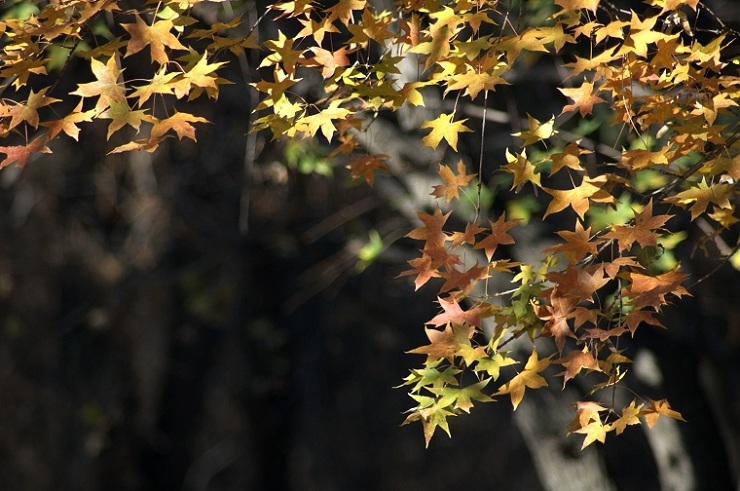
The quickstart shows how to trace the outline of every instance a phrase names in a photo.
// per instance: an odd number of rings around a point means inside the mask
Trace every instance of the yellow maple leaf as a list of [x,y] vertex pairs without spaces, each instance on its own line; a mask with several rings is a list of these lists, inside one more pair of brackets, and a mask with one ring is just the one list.
[[526,146],[551,137],[558,132],[554,128],[554,117],[547,121],[541,122],[534,118],[528,114],[529,129],[525,131],[514,133],[511,135],[521,137],[524,141],[524,145]]
[[511,402],[515,411],[522,399],[526,388],[537,389],[548,385],[546,380],[538,374],[550,365],[550,357],[539,359],[536,350],[533,350],[525,366],[524,370],[507,383],[503,385],[495,395],[510,394]]
[[473,131],[463,124],[468,119],[452,122],[453,114],[441,114],[438,118],[433,121],[427,121],[422,124],[420,128],[431,128],[432,132],[423,138],[423,143],[433,149],[437,148],[442,139],[446,140],[452,149],[457,151],[458,138],[458,134],[462,132],[469,132]]
[[535,166],[527,159],[526,148],[520,154],[516,155],[511,154],[507,148],[505,152],[507,163],[502,169],[513,174],[514,177],[511,189],[519,193],[525,183],[530,182],[537,187],[541,187],[541,178],[540,174],[536,172]]
[[336,130],[333,120],[344,120],[351,112],[350,110],[340,107],[342,101],[338,100],[333,100],[327,108],[323,109],[318,113],[313,115],[307,116],[298,121],[296,124],[298,131],[304,131],[314,137],[319,130],[330,143]]
[[122,102],[112,102],[109,108],[100,113],[99,118],[112,120],[108,128],[107,139],[109,140],[113,133],[128,125],[138,130],[142,122],[147,122],[151,123],[155,122],[155,118],[146,114],[145,110],[131,110],[126,100]]
[[115,103],[121,104],[126,102],[125,88],[119,84],[119,79],[123,70],[118,69],[116,55],[112,55],[105,64],[93,58],[90,60],[91,64],[91,69],[97,80],[94,82],[79,84],[77,89],[69,94],[76,95],[86,98],[98,97],[95,108],[97,112],[101,112]]

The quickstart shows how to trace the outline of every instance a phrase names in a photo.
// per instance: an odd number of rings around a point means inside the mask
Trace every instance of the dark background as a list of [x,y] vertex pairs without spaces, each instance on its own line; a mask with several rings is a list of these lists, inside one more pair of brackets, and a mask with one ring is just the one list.
[[[242,84],[224,87],[219,104],[202,104],[193,112],[214,122],[199,129],[198,143],[169,141],[155,154],[105,155],[120,140],[105,144],[105,126],[89,125],[78,144],[68,139],[54,143],[54,153],[0,174],[0,490],[296,490],[492,488],[510,490],[542,490],[530,449],[505,397],[493,404],[477,404],[470,415],[451,419],[452,439],[439,432],[426,451],[419,424],[399,427],[413,402],[398,384],[422,359],[404,352],[426,342],[422,327],[436,312],[432,287],[415,293],[409,279],[394,279],[417,252],[414,242],[400,238],[360,275],[355,253],[373,227],[385,237],[401,237],[415,225],[381,192],[351,181],[339,164],[333,178],[302,174],[285,163],[283,144],[257,136],[258,158],[253,168],[244,169],[244,152],[253,101]],[[679,425],[682,440],[690,453],[697,489],[732,489],[737,479],[740,372],[740,273],[724,266],[667,315],[667,331],[647,328],[634,341],[633,354],[642,349],[652,352],[664,380],[659,388],[641,387],[658,398],[667,397],[689,422]],[[634,427],[596,447],[617,489],[660,489],[659,473],[641,428]],[[490,107],[523,115],[530,109],[556,115],[565,99],[554,98],[546,74],[552,73],[553,60],[517,72],[522,84],[489,100]],[[678,253],[685,268],[701,277],[717,263],[690,252],[700,233],[691,228],[692,238]],[[492,125],[487,174],[492,176],[512,130]],[[578,461],[580,437],[571,436],[561,451]],[[396,128],[405,145],[418,145],[420,132]],[[552,231],[532,221],[531,235],[548,241]],[[733,12],[718,3],[714,10],[728,23],[737,21]],[[429,161],[415,170],[434,177],[438,161]],[[504,191],[493,201],[492,210],[503,210],[509,197]],[[475,141],[461,142],[461,150],[477,158]],[[60,94],[74,86],[72,78],[59,86]],[[69,74],[85,74],[80,60]],[[384,117],[389,125],[402,125],[393,117]],[[550,430],[564,438],[563,425]],[[137,58],[126,60],[135,72]],[[239,80],[237,69],[227,77]]]

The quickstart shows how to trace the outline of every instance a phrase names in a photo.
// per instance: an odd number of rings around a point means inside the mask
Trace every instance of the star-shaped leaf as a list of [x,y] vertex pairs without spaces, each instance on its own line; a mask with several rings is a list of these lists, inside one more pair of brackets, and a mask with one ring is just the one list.
[[462,132],[469,132],[473,131],[463,124],[468,119],[452,122],[453,114],[441,114],[438,118],[433,121],[424,122],[420,128],[432,128],[431,133],[423,138],[424,144],[434,149],[437,148],[442,139],[446,140],[453,150],[457,151],[458,138],[458,134]]
[[120,24],[125,29],[132,36],[128,43],[125,57],[131,56],[149,46],[151,59],[163,65],[169,62],[169,57],[166,52],[166,49],[179,50],[187,50],[188,48],[184,46],[172,32],[174,25],[171,20],[157,20],[150,26],[145,22],[141,18],[138,14],[134,14],[135,24]]
[[549,366],[551,362],[550,357],[539,359],[536,351],[534,349],[527,362],[523,371],[501,387],[495,395],[510,394],[511,400],[514,410],[517,408],[524,396],[525,388],[535,389],[547,386],[547,382],[539,373]]

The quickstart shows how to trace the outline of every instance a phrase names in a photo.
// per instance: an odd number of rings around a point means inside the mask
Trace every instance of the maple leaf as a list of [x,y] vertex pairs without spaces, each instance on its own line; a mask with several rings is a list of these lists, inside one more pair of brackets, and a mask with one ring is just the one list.
[[469,183],[477,174],[466,174],[466,168],[464,163],[461,159],[457,164],[457,176],[451,168],[446,165],[440,164],[438,172],[439,176],[444,180],[445,185],[435,185],[433,195],[436,197],[444,197],[446,204],[459,197],[459,188],[467,186]]
[[349,162],[346,166],[351,172],[351,176],[355,179],[363,176],[370,187],[373,187],[374,181],[374,174],[377,169],[388,171],[388,167],[385,162],[389,157],[383,154],[371,154],[356,158],[355,158]]
[[644,323],[658,327],[664,327],[662,323],[657,319],[655,317],[655,312],[646,310],[634,310],[629,312],[624,319],[624,324],[627,325],[630,332],[633,337],[636,330],[639,324]]
[[430,344],[413,349],[407,352],[413,354],[426,354],[430,360],[442,358],[452,362],[454,357],[461,348],[467,347],[471,347],[470,340],[475,333],[475,329],[472,325],[452,324],[448,323],[443,331],[432,328],[425,329]]
[[585,434],[586,436],[582,445],[581,450],[595,441],[605,442],[606,433],[612,429],[610,426],[605,426],[602,421],[599,413],[608,409],[594,402],[586,401],[588,402],[580,402],[576,403],[577,410],[576,417],[569,423],[568,428],[569,433],[574,433]]
[[353,10],[364,10],[367,3],[365,0],[340,0],[332,7],[325,10],[329,15],[328,22],[333,22],[338,20],[347,26],[353,14],[352,13]]
[[576,417],[568,424],[568,431],[572,432],[587,425],[589,422],[596,421],[600,421],[601,417],[599,413],[607,410],[607,408],[602,406],[597,403],[590,401],[580,401],[575,403],[576,409]]
[[522,399],[526,388],[535,389],[548,386],[547,381],[538,374],[550,365],[550,357],[539,359],[535,348],[530,356],[523,371],[501,387],[495,395],[510,394],[511,400],[514,410],[516,410]]
[[604,269],[600,267],[595,267],[585,268],[577,267],[570,263],[567,267],[565,271],[552,271],[546,274],[547,279],[555,283],[558,295],[566,296],[575,298],[579,302],[584,301],[593,302],[593,294],[609,282],[609,278],[604,275]]
[[399,274],[398,277],[402,277],[410,275],[416,275],[414,282],[415,286],[415,290],[417,290],[429,281],[429,279],[436,277],[440,277],[440,273],[438,269],[440,265],[429,256],[425,254],[421,257],[410,260],[408,262],[414,269],[405,271]]
[[97,80],[94,82],[79,84],[77,89],[69,94],[72,95],[78,95],[84,98],[98,97],[95,107],[98,114],[113,104],[127,104],[124,86],[118,84],[122,71],[118,67],[116,56],[112,55],[105,64],[93,58],[90,61],[91,65],[91,69]]
[[498,380],[500,373],[500,368],[520,363],[516,359],[510,358],[506,352],[496,352],[493,356],[489,357],[478,358],[476,361],[475,371],[485,371],[492,377],[494,381]]
[[483,305],[476,306],[466,311],[462,310],[458,302],[452,297],[445,299],[438,297],[438,300],[444,312],[436,316],[427,323],[437,327],[451,323],[462,324],[464,323],[481,328],[481,318],[488,310],[487,306]]
[[489,220],[489,223],[491,230],[490,234],[474,246],[474,249],[483,249],[489,262],[498,246],[499,245],[505,245],[514,244],[515,240],[506,232],[517,224],[519,220],[517,219],[506,222],[503,214],[499,216],[496,222]]
[[708,185],[704,176],[696,187],[677,193],[676,196],[666,198],[665,201],[678,204],[683,206],[690,205],[691,219],[692,221],[705,212],[709,203],[713,203],[723,209],[731,209],[732,207],[728,197],[734,187],[729,184],[718,184]]
[[638,243],[641,247],[656,246],[658,234],[653,231],[663,226],[668,220],[672,218],[672,215],[652,215],[653,204],[652,199],[640,214],[636,214],[634,225],[613,225],[611,231],[602,237],[606,239],[613,239],[617,240],[620,252],[629,250],[634,242]]
[[488,378],[466,387],[461,388],[448,386],[439,388],[433,388],[429,391],[441,397],[437,402],[440,406],[445,407],[454,404],[454,408],[469,413],[473,405],[472,401],[475,400],[481,402],[490,402],[494,401],[491,397],[481,392],[492,379]]
[[132,98],[138,98],[137,106],[140,107],[149,100],[150,97],[155,94],[174,94],[174,88],[172,83],[173,79],[179,75],[177,72],[166,73],[166,66],[162,66],[155,74],[153,78],[146,84],[142,86],[136,87],[136,89],[131,95]]
[[591,240],[591,228],[585,229],[579,219],[573,232],[567,230],[559,231],[556,233],[567,242],[565,243],[547,247],[542,252],[557,252],[561,253],[570,261],[574,263],[580,260],[588,254],[596,254],[598,251],[597,243]]
[[591,11],[592,13],[596,13],[600,0],[554,0],[555,4],[561,7],[566,11],[577,11],[582,9],[586,9]]
[[286,37],[281,30],[278,29],[278,39],[266,41],[263,45],[271,50],[271,54],[263,58],[259,67],[271,66],[281,63],[284,71],[290,75],[294,74],[299,60],[303,55],[303,50],[293,50],[294,39]]
[[563,389],[566,386],[567,382],[575,377],[584,369],[591,371],[602,371],[599,367],[598,362],[592,353],[584,346],[583,350],[574,350],[570,352],[565,356],[553,361],[555,363],[563,365],[567,370],[557,375],[564,375]]
[[619,418],[611,424],[612,428],[616,430],[616,435],[620,435],[625,430],[627,426],[638,424],[640,424],[639,415],[644,404],[640,404],[639,406],[635,406],[635,401],[633,400],[628,406],[623,408],[621,417]]
[[331,51],[316,47],[309,49],[314,56],[304,62],[308,66],[318,66],[322,67],[322,77],[325,79],[332,77],[335,73],[337,67],[347,67],[350,63],[347,55],[351,52],[345,48],[342,48],[335,51]]
[[[274,74],[274,81],[270,82],[263,80],[252,84],[255,88],[261,92],[268,94],[270,101],[276,105],[282,100],[285,92],[302,79],[296,79],[276,67]],[[180,98],[189,91],[189,86],[181,93],[176,92],[177,97]],[[263,102],[258,107],[258,109],[262,109],[265,103]]]
[[[179,99],[188,94],[190,101],[197,97],[202,91],[196,89],[204,89],[208,92],[208,96],[215,99],[218,95],[218,84],[229,83],[213,74],[217,69],[226,64],[226,62],[220,62],[208,63],[208,53],[204,52],[202,56],[197,53],[190,53],[198,58],[191,64],[186,67],[181,79],[173,83],[174,95]],[[273,97],[276,101],[277,99],[273,93]]]
[[561,294],[557,289],[553,289],[550,296],[550,305],[539,305],[536,312],[537,317],[545,322],[540,333],[540,337],[550,337],[554,338],[558,350],[561,354],[567,337],[575,338],[573,331],[567,320],[573,317],[574,309],[579,301],[577,298]]
[[688,291],[680,284],[689,276],[675,271],[670,271],[653,277],[634,272],[630,273],[631,284],[627,289],[627,294],[634,299],[635,308],[639,309],[645,306],[659,307],[666,304],[665,295],[671,294],[680,298],[683,295],[689,295]]
[[155,122],[151,131],[151,139],[159,139],[171,130],[175,131],[179,139],[186,138],[197,141],[195,134],[195,127],[191,123],[208,123],[207,119],[183,112],[176,111],[173,115],[167,118]]
[[146,114],[145,110],[132,110],[125,100],[123,103],[116,102],[112,102],[109,108],[100,113],[99,118],[112,120],[108,128],[107,139],[109,140],[112,135],[126,125],[129,125],[138,130],[142,122],[154,123],[156,120],[151,116]]
[[607,102],[594,94],[594,84],[586,81],[584,81],[580,88],[559,88],[557,89],[574,102],[563,107],[562,113],[578,110],[582,117],[592,113],[594,104]]
[[588,59],[575,56],[576,61],[571,63],[564,64],[564,66],[570,68],[570,71],[567,78],[575,77],[586,71],[593,70],[605,66],[609,63],[621,57],[621,55],[616,52],[616,48],[612,48],[604,51],[593,57]]
[[594,153],[588,150],[582,149],[578,146],[578,142],[570,142],[563,150],[563,152],[556,153],[551,155],[552,165],[550,172],[551,177],[560,170],[565,167],[581,172],[584,171],[579,159],[580,155],[589,154]]
[[422,240],[428,243],[444,247],[444,243],[447,239],[447,236],[443,230],[444,225],[452,212],[443,215],[440,208],[438,206],[432,215],[417,210],[417,216],[425,226],[414,229],[405,236],[417,240]]
[[439,290],[443,292],[451,291],[456,289],[465,294],[474,286],[477,281],[488,277],[489,269],[488,265],[480,267],[477,262],[474,266],[464,271],[460,271],[454,267],[449,267],[440,275],[446,281]]
[[557,190],[542,187],[542,189],[553,197],[543,217],[562,211],[571,206],[579,217],[583,220],[586,212],[590,206],[589,200],[604,203],[615,203],[616,199],[610,194],[600,188],[607,182],[607,175],[601,175],[594,178],[584,177],[580,185],[572,189],[564,190]]
[[458,134],[462,132],[469,132],[473,131],[463,124],[468,119],[452,122],[453,114],[441,114],[438,118],[433,121],[426,121],[419,127],[432,129],[431,133],[423,138],[424,144],[434,149],[436,149],[442,139],[445,139],[453,150],[457,151]]
[[304,127],[307,133],[313,136],[320,130],[324,136],[330,143],[337,129],[333,121],[336,120],[344,120],[347,116],[351,114],[350,110],[339,106],[343,102],[337,99],[332,101],[329,106],[321,110],[319,113],[304,117],[301,122],[298,129],[302,131]]
[[166,53],[165,48],[176,50],[189,50],[178,39],[172,32],[175,24],[170,20],[157,20],[150,26],[145,22],[141,18],[138,14],[134,14],[135,24],[120,24],[124,29],[129,32],[131,38],[128,43],[126,53],[123,57],[128,57],[139,52],[149,45],[151,60],[157,62],[161,65],[165,65],[169,62],[169,58]]
[[476,223],[468,223],[466,227],[464,232],[453,232],[451,239],[451,245],[453,249],[463,244],[475,244],[476,241],[475,236],[480,233],[487,229],[481,227]]
[[36,94],[31,88],[27,101],[23,103],[16,104],[10,108],[7,115],[11,116],[11,120],[7,128],[8,130],[18,126],[21,122],[26,122],[34,128],[37,128],[39,124],[39,118],[38,109],[60,101],[59,99],[48,97],[45,95],[49,87],[45,87]]
[[6,158],[0,161],[0,169],[15,162],[18,167],[23,167],[27,162],[33,153],[52,153],[50,149],[45,145],[49,140],[46,135],[41,135],[26,145],[6,146],[0,146],[0,153],[6,154]]
[[536,172],[535,166],[527,159],[526,149],[523,149],[521,153],[517,155],[512,155],[506,148],[505,157],[508,163],[501,168],[514,176],[511,190],[519,193],[525,183],[530,182],[537,187],[541,187],[541,178],[540,174]]
[[644,417],[649,428],[652,428],[656,423],[660,416],[664,416],[681,421],[686,421],[680,413],[670,408],[670,405],[667,400],[650,401],[650,405],[646,406],[639,414]]
[[511,135],[523,138],[525,147],[526,146],[549,138],[558,132],[554,128],[554,117],[547,121],[541,122],[534,118],[528,114],[529,129],[525,131],[514,133]]
[[465,74],[455,75],[451,78],[445,90],[445,94],[453,90],[465,89],[463,95],[472,97],[470,99],[475,99],[482,90],[495,90],[495,85],[507,84],[506,80],[497,75],[492,75],[485,72],[480,72],[471,66],[466,64],[466,70]]
[[322,44],[324,37],[327,33],[338,33],[340,30],[325,17],[318,20],[315,20],[309,17],[310,18],[301,18],[297,20],[303,25],[302,29],[296,36],[296,38],[303,38],[308,36],[312,36],[319,47]]
[[73,139],[78,140],[80,130],[77,124],[83,122],[90,122],[97,113],[95,110],[82,111],[83,101],[81,100],[72,112],[60,120],[47,121],[40,125],[49,128],[48,135],[48,139],[50,140],[57,136],[62,131]]

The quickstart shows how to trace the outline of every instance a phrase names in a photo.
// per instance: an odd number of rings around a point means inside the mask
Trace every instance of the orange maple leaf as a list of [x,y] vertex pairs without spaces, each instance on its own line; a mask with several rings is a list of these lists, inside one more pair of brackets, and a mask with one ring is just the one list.
[[464,312],[458,302],[452,297],[445,298],[438,297],[439,302],[444,311],[436,316],[427,323],[438,327],[448,323],[463,324],[468,324],[473,326],[480,327],[481,321],[481,317],[487,312],[488,307],[484,305],[478,305]]
[[456,268],[452,266],[446,266],[445,270],[441,275],[445,282],[439,291],[445,292],[454,290],[458,290],[463,294],[467,294],[476,282],[489,276],[489,270],[488,265],[480,267],[477,262],[474,266],[464,271],[460,271]]
[[667,400],[663,399],[658,401],[651,401],[650,404],[640,411],[640,415],[645,417],[646,422],[649,428],[653,427],[661,415],[682,421],[686,421],[679,412],[672,410]]
[[634,272],[630,273],[631,284],[626,289],[626,294],[634,299],[634,304],[636,309],[640,309],[645,306],[658,307],[667,303],[665,296],[671,294],[679,298],[683,295],[689,295],[688,291],[680,284],[689,276],[673,270],[656,276],[645,275]]
[[513,174],[513,180],[511,190],[515,190],[518,194],[525,183],[530,182],[536,187],[541,187],[541,175],[536,172],[536,168],[527,158],[526,149],[523,149],[521,153],[517,155],[510,154],[507,147],[505,153],[505,157],[508,163],[502,167],[502,169]]
[[410,232],[405,236],[413,239],[426,241],[425,250],[428,244],[444,247],[447,236],[443,229],[445,223],[451,214],[451,211],[443,215],[440,208],[437,207],[432,215],[417,210],[417,216],[425,226],[416,228]]
[[452,324],[448,323],[443,331],[432,328],[425,329],[430,344],[413,349],[407,352],[413,354],[426,354],[430,360],[442,359],[446,359],[452,363],[454,357],[461,348],[471,347],[470,339],[475,333],[475,328],[470,325]]
[[559,88],[557,89],[574,102],[563,107],[562,113],[578,110],[582,117],[592,113],[594,104],[606,102],[601,98],[595,95],[594,94],[594,84],[586,81],[584,81],[580,88]]
[[125,58],[139,52],[149,45],[150,49],[150,54],[152,61],[156,61],[161,65],[166,65],[169,61],[169,57],[166,52],[165,48],[176,50],[189,50],[178,39],[172,32],[175,24],[170,20],[157,20],[150,26],[145,22],[141,18],[138,14],[134,14],[135,24],[120,24],[128,33],[132,36],[128,43]]
[[31,89],[26,103],[19,103],[12,105],[6,114],[12,118],[7,128],[9,130],[15,127],[21,123],[26,122],[34,128],[37,128],[39,124],[39,118],[38,109],[56,102],[61,102],[57,98],[47,97],[45,94],[50,87],[45,87],[36,93]]
[[151,139],[161,139],[165,134],[171,130],[175,131],[179,139],[186,138],[197,141],[195,134],[195,127],[191,123],[208,123],[207,119],[183,112],[175,111],[173,115],[167,118],[155,122],[151,131]]
[[27,162],[33,153],[52,153],[50,149],[45,145],[49,141],[46,135],[41,135],[26,145],[6,146],[0,146],[0,153],[6,154],[6,158],[0,161],[0,169],[15,162],[18,167],[23,167]]
[[489,220],[491,231],[489,235],[475,245],[473,249],[483,249],[488,260],[491,261],[493,255],[499,244],[500,245],[505,245],[514,244],[515,240],[506,232],[517,224],[519,220],[517,219],[509,221],[505,221],[504,213],[498,217],[496,222]]
[[445,185],[435,185],[432,195],[436,197],[444,197],[446,203],[459,197],[459,188],[467,186],[470,182],[478,174],[466,174],[466,167],[461,159],[457,164],[457,174],[455,174],[451,168],[446,165],[440,164],[438,172],[439,176],[444,180]]
[[611,424],[612,428],[616,430],[616,435],[620,435],[625,430],[627,426],[632,425],[640,424],[639,416],[644,405],[643,403],[636,407],[634,399],[628,406],[623,408],[622,412],[622,416]]
[[591,228],[585,229],[579,219],[573,232],[567,230],[559,231],[556,233],[567,242],[566,243],[548,247],[543,250],[545,252],[560,252],[570,261],[574,263],[580,260],[588,254],[596,254],[598,250],[598,246],[596,242],[591,240]]
[[580,185],[572,189],[564,190],[557,190],[542,187],[542,189],[553,197],[545,213],[543,218],[551,214],[560,212],[571,206],[583,221],[586,212],[590,206],[590,201],[605,203],[615,203],[616,201],[612,195],[600,188],[608,181],[607,175],[601,175],[594,178],[584,177]]
[[439,267],[441,266],[442,261],[435,260],[430,256],[424,253],[421,257],[412,259],[407,262],[414,268],[403,272],[396,277],[402,277],[412,275],[416,275],[414,282],[416,290],[428,282],[431,278],[440,277]]
[[640,214],[635,215],[635,225],[613,225],[611,231],[602,237],[606,239],[614,239],[618,241],[619,252],[629,250],[634,242],[643,247],[656,246],[658,235],[654,230],[658,229],[664,225],[668,220],[672,218],[672,215],[652,215],[653,204],[652,199]]
[[83,122],[90,122],[96,114],[95,110],[82,111],[83,102],[81,99],[75,109],[66,116],[60,120],[47,121],[40,125],[49,128],[48,137],[50,141],[62,131],[73,139],[78,140],[80,129],[76,124]]

